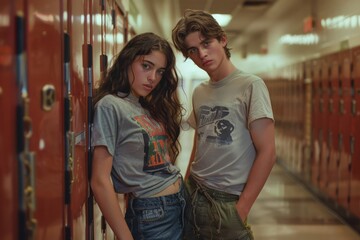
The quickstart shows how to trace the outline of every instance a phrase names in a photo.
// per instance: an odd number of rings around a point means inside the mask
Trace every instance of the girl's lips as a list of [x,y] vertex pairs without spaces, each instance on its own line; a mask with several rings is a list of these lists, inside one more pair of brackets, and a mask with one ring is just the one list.
[[152,85],[148,84],[144,84],[144,86],[143,84],[144,88],[150,91],[153,89]]

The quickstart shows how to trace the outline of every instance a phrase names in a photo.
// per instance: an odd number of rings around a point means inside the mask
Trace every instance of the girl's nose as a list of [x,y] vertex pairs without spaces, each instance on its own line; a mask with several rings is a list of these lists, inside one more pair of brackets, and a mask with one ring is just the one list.
[[153,83],[155,79],[156,75],[156,71],[151,71],[148,76],[147,79],[150,83]]

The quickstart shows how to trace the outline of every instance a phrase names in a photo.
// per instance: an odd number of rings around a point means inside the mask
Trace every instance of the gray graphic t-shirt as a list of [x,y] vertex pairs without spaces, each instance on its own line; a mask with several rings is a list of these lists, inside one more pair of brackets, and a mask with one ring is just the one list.
[[113,157],[113,167],[111,175],[116,192],[121,193],[131,193],[136,197],[149,197],[163,190],[177,180],[180,172],[179,168],[172,164],[168,151],[167,135],[163,126],[153,119],[148,112],[142,108],[137,98],[131,95],[125,98],[121,98],[117,96],[107,95],[96,104],[95,109],[92,139],[92,146],[97,146],[101,145],[106,146],[109,152]]
[[233,194],[240,194],[240,188],[245,184],[256,155],[255,148],[252,141],[249,130],[249,125],[253,121],[260,118],[268,118],[273,119],[273,116],[269,94],[265,84],[263,80],[256,76],[237,70],[225,78],[217,82],[206,81],[197,86],[193,94],[193,111],[188,120],[189,124],[197,130],[197,149],[195,157],[191,167],[191,173],[198,181],[211,188]]

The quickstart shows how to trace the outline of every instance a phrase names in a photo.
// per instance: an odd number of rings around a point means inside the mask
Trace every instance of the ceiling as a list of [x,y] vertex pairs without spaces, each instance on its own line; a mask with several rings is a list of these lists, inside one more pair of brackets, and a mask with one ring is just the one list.
[[288,13],[298,7],[302,1],[294,0],[136,0],[135,2],[143,18],[141,27],[136,31],[140,32],[151,31],[171,40],[171,32],[177,21],[186,9],[199,9],[207,11],[211,13],[218,13],[231,14],[233,17],[229,24],[224,28],[227,34],[229,42],[229,46],[233,49],[240,49],[249,42],[254,40],[257,36],[266,34],[266,30],[278,19],[284,17]]

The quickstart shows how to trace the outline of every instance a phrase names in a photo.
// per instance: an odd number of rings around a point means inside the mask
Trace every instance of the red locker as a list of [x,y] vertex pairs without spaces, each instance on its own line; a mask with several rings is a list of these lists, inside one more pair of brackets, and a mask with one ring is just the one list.
[[329,103],[329,96],[330,98],[329,90],[330,92],[329,86],[330,82],[329,80],[330,64],[330,60],[326,56],[321,58],[320,63],[321,64],[320,71],[320,120],[319,124],[320,124],[319,132],[320,152],[320,164],[319,183],[319,187],[320,191],[325,192],[326,188],[328,184],[328,167],[330,152],[328,137],[329,125],[329,107],[328,109]]
[[301,159],[302,163],[302,176],[306,182],[310,183],[312,178],[312,157],[311,153],[312,143],[312,111],[313,113],[312,106],[312,74],[313,68],[312,61],[309,61],[304,64],[302,64],[299,70],[303,72],[301,75],[302,83],[300,87],[301,96],[299,104],[303,109],[303,115],[300,119],[300,123],[298,124],[303,124],[302,143],[302,155]]
[[351,81],[352,97],[352,102],[351,107],[352,111],[351,138],[350,142],[351,162],[351,177],[350,200],[350,211],[358,217],[360,217],[360,47],[352,49],[353,55],[352,53],[353,68]]
[[0,29],[0,110],[1,114],[0,121],[0,150],[1,154],[0,169],[0,190],[1,194],[0,201],[0,211],[1,215],[0,222],[0,239],[9,240],[18,239],[19,220],[18,215],[19,202],[18,189],[18,162],[17,149],[16,142],[22,142],[24,135],[19,133],[17,139],[17,127],[17,113],[16,109],[20,110],[22,105],[19,101],[18,96],[20,96],[20,90],[17,85],[17,75],[15,71],[16,59],[23,57],[24,49],[16,46],[16,36],[22,37],[16,31],[16,22],[14,1],[9,0],[1,2],[0,14],[3,20]]
[[[92,70],[93,84],[92,83],[94,90],[97,86],[107,66],[107,59],[104,52],[105,44],[103,29],[104,29],[104,24],[105,6],[98,3],[98,1],[92,0],[94,1],[89,1],[89,5],[90,27],[90,34],[91,38],[89,40],[90,45],[92,46],[93,54]],[[106,236],[106,224],[102,224],[102,215],[99,208],[96,203],[91,195],[89,202],[93,205],[87,207],[92,208],[93,215],[91,221],[93,223],[89,222],[89,231],[92,239],[98,240],[103,239],[103,235]],[[103,1],[100,3],[104,3],[107,1]]]
[[66,144],[65,149],[69,149],[65,157],[66,176],[65,183],[65,204],[66,212],[65,227],[69,236],[73,239],[85,240],[87,231],[87,219],[88,177],[88,173],[87,138],[89,134],[87,114],[88,108],[88,97],[89,93],[88,88],[88,60],[87,55],[92,53],[88,53],[89,29],[88,18],[85,17],[88,6],[88,2],[84,0],[82,1],[64,1],[64,9],[68,18],[64,18],[63,29],[64,49],[65,61],[64,65],[65,94],[65,118],[65,134]]
[[347,209],[348,209],[349,205],[350,176],[351,156],[350,150],[351,112],[351,102],[352,98],[351,93],[351,66],[352,62],[351,57],[351,50],[345,50],[339,53],[340,71],[340,78],[339,91],[340,95],[339,104],[339,161],[338,171],[339,173],[338,184],[339,188],[338,193],[338,200],[340,205]]
[[24,15],[26,24],[25,31],[27,61],[28,99],[28,115],[32,128],[32,134],[29,143],[29,152],[34,154],[29,155],[34,163],[33,175],[35,179],[34,190],[35,198],[33,211],[28,212],[27,215],[34,218],[34,227],[32,235],[38,240],[52,239],[57,240],[64,239],[64,157],[63,96],[62,45],[63,33],[62,35],[61,8],[61,1],[52,1],[30,0],[24,2],[26,3]]
[[305,131],[304,133],[305,125],[305,116],[304,85],[304,67],[302,63],[298,63],[293,65],[293,70],[294,92],[293,99],[294,97],[293,109],[295,109],[294,116],[294,138],[295,136],[294,142],[295,164],[294,169],[297,174],[302,175],[303,173],[305,162],[306,161],[303,154],[303,150],[305,141],[304,142]]
[[321,117],[322,111],[320,103],[321,97],[321,79],[320,73],[321,71],[320,60],[316,59],[317,60],[312,61],[312,67],[311,65],[312,71],[312,99],[310,104],[312,105],[312,118],[311,123],[312,129],[311,127],[312,137],[311,141],[312,151],[311,158],[312,163],[311,174],[311,181],[314,186],[319,187],[320,173],[320,165],[321,161],[320,156],[321,136],[320,138],[321,130]]
[[326,191],[331,199],[337,199],[338,195],[338,177],[339,155],[339,97],[339,85],[340,81],[339,66],[339,60],[338,53],[335,53],[329,56],[330,65],[329,88],[329,95],[328,116],[329,116],[327,120],[329,125],[328,134],[327,136],[329,145],[329,157],[328,164],[327,183]]
[[289,161],[289,165],[288,166],[291,171],[296,172],[297,172],[297,161],[296,140],[297,142],[296,135],[296,112],[297,110],[295,106],[296,96],[296,77],[295,79],[293,68],[295,67],[292,65],[286,67],[286,77],[288,86],[287,97],[288,102],[287,103],[287,113],[289,122],[288,137],[289,146],[288,151],[288,155],[287,157]]

